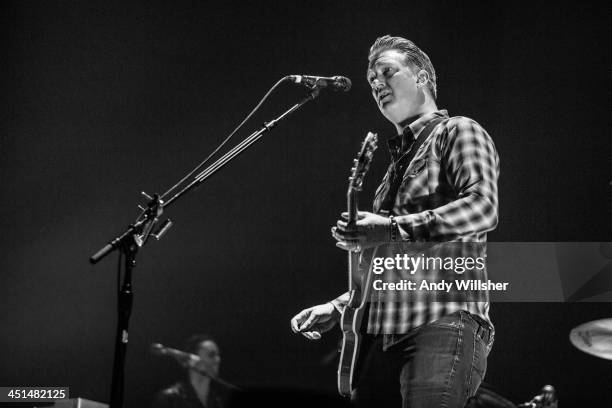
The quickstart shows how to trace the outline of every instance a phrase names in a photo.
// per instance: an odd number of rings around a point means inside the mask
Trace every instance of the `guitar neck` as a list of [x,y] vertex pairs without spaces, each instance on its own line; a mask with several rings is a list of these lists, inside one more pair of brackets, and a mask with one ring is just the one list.
[[358,209],[357,202],[357,191],[350,189],[347,194],[347,203],[348,219],[347,223],[350,225],[354,225],[357,220]]
[[[358,251],[348,251],[348,287],[350,292],[355,289],[354,281],[354,277],[358,276],[358,271],[360,252]],[[347,195],[347,202],[348,218],[347,223],[350,227],[355,224],[357,220],[358,209],[357,200],[357,191],[350,189]]]

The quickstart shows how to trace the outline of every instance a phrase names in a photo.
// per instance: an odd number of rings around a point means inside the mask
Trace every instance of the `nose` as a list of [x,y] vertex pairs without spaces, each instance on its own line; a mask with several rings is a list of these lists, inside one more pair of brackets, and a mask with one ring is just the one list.
[[370,85],[372,90],[375,94],[377,94],[384,89],[385,89],[386,85],[386,81],[384,79],[376,78],[374,79],[373,79]]

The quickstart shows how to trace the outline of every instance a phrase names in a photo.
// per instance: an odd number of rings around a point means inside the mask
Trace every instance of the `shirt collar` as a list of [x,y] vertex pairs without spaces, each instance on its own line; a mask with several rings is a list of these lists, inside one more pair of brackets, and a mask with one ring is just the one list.
[[433,120],[440,117],[448,117],[448,113],[447,110],[443,109],[420,116],[406,127],[401,135],[396,135],[387,140],[388,147],[392,155],[394,156],[399,153],[404,153],[412,144],[422,130]]

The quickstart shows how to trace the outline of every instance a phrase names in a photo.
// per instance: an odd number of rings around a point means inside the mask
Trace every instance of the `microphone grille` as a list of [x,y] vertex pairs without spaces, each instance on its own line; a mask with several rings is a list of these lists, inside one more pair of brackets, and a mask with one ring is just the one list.
[[342,91],[346,92],[350,90],[352,86],[352,83],[350,79],[346,77],[342,76],[338,76],[336,77],[335,78],[336,82],[340,85],[339,87]]

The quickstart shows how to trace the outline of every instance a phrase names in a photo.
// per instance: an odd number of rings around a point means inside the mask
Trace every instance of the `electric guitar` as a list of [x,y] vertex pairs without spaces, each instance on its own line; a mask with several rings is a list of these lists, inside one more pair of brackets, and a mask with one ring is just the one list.
[[[364,316],[366,311],[367,301],[370,295],[371,279],[370,271],[359,272],[359,260],[362,255],[361,251],[348,251],[348,284],[350,297],[341,317],[341,327],[343,334],[342,346],[338,370],[338,389],[340,394],[344,396],[350,396],[353,391],[357,368],[357,361],[363,341],[360,331]],[[377,147],[377,135],[372,133],[368,132],[357,157],[354,161],[347,194],[348,220],[348,226],[355,225],[358,211],[357,200],[358,192],[362,190],[363,180],[372,160],[373,154]],[[366,283],[362,282],[364,275]],[[355,284],[361,281],[361,285]]]

